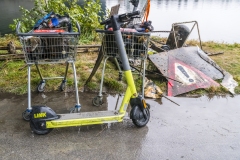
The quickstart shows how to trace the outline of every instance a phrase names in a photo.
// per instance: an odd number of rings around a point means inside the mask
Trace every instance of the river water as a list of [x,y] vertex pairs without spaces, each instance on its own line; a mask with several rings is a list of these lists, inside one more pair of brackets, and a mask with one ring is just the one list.
[[[239,19],[240,9],[240,0],[193,0],[151,0],[151,5],[149,18],[153,23],[154,28],[159,31],[170,30],[173,23],[181,22],[196,21],[198,22],[200,33],[201,39],[204,41],[215,41],[229,43],[240,43],[240,34],[239,29],[240,23]],[[19,12],[19,6],[29,9],[33,6],[33,0],[1,0],[0,3],[1,10],[0,11],[0,34],[4,34],[13,32],[8,27],[11,22],[12,24],[12,19],[17,18],[21,16],[21,12]],[[111,8],[112,5],[120,4],[120,8],[119,13],[123,13],[132,11],[133,6],[129,2],[129,0],[101,0],[103,10]],[[189,39],[197,39],[197,31],[195,26]],[[140,11],[144,5],[146,1],[140,1],[139,6]],[[168,37],[164,33],[159,36]],[[189,24],[188,27],[192,27],[193,24]]]

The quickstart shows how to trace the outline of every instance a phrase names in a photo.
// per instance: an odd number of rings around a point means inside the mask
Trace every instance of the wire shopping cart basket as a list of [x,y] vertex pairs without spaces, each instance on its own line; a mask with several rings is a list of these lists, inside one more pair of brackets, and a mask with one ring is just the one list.
[[[149,33],[137,32],[126,32],[122,31],[122,36],[127,55],[129,62],[133,62],[136,60],[141,60],[142,78],[143,78],[142,83],[142,95],[144,98],[144,84],[145,72],[146,62],[148,50],[148,46],[150,35]],[[111,57],[115,60],[117,59],[121,62],[118,49],[116,42],[115,37],[112,31],[102,30],[96,30],[96,32],[98,32],[102,42],[100,50],[104,55],[102,74],[100,86],[100,90],[98,96],[93,99],[93,105],[98,106],[102,104],[102,91],[104,76],[105,68],[107,59]]]
[[[79,40],[80,32],[80,27],[78,23],[76,25],[78,29],[78,32],[67,32],[62,29],[37,30],[27,33],[20,33],[19,31],[20,27],[20,23],[18,23],[17,28],[17,34],[19,37],[21,45],[22,45],[25,58],[28,68],[28,106],[27,110],[23,112],[23,117],[25,120],[29,120],[29,114],[32,109],[31,102],[31,65],[35,65],[38,73],[40,77],[40,82],[37,88],[38,92],[43,92],[46,84],[46,80],[55,79],[62,79],[62,82],[59,88],[63,91],[66,85],[68,68],[70,63],[72,66],[74,77],[76,96],[76,104],[75,108],[80,108],[78,92],[77,80],[75,64],[74,64],[76,59],[77,45]],[[60,63],[66,63],[66,67],[64,76],[54,77],[44,77],[40,71],[39,64],[57,64]]]

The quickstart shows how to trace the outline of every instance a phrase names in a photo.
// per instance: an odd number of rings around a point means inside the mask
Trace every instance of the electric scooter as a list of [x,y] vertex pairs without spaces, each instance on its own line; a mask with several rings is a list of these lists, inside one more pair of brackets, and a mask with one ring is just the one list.
[[[126,112],[128,106],[131,105],[130,118],[134,124],[138,127],[142,127],[146,125],[150,118],[150,105],[146,103],[145,99],[143,98],[137,93],[132,73],[124,45],[122,34],[120,30],[120,24],[125,20],[140,13],[135,12],[130,14],[127,13],[119,15],[114,15],[110,18],[105,20],[101,23],[102,25],[111,24],[114,31],[102,31],[105,32],[110,32],[114,35],[119,53],[120,58],[122,62],[123,71],[126,79],[127,84],[127,88],[120,106],[119,110],[105,111],[87,112],[83,112],[64,114],[56,114],[50,107],[44,106],[33,106],[30,115],[30,127],[34,133],[42,135],[46,134],[50,132],[55,128],[77,126],[91,125],[118,122],[122,122]],[[149,33],[142,33],[134,32],[130,35],[138,34],[139,35]]]
[[[86,82],[85,85],[88,83],[96,72],[98,67],[100,66],[101,61],[103,61],[102,75],[100,84],[100,88],[99,92],[97,96],[93,98],[92,103],[95,106],[99,106],[103,104],[103,94],[102,96],[103,86],[105,68],[107,60],[114,62],[119,71],[119,81],[121,81],[123,76],[122,73],[122,63],[119,57],[115,54],[113,50],[111,51],[114,53],[103,52],[101,47],[100,49],[98,57],[98,58],[92,72]],[[142,19],[147,5],[147,1],[142,11],[137,11],[139,0],[132,0],[128,1],[133,5],[133,12],[128,14],[133,14],[136,16],[129,16],[125,18],[127,19],[122,19],[121,23],[119,23],[121,30],[125,30],[122,32],[140,32],[151,31],[153,30],[153,26],[148,22],[146,22],[142,23]],[[144,98],[144,90],[145,68],[147,56],[143,57],[145,58],[139,58],[128,57],[132,71],[136,71],[134,67],[132,67],[134,64],[136,59],[141,60],[141,66],[143,70],[142,77],[142,95]],[[107,23],[109,24],[105,24],[104,29],[107,30],[111,29],[112,27],[111,23]],[[148,42],[145,43],[146,48],[148,48]],[[111,49],[111,46],[106,47]],[[150,24],[151,25],[146,25],[146,24]],[[134,45],[133,43],[130,45]]]

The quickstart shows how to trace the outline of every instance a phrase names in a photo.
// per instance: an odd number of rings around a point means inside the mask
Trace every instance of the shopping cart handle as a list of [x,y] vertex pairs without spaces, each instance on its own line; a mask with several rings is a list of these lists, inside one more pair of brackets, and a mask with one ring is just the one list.
[[29,31],[31,32],[25,33],[21,33],[20,30],[21,25],[20,20],[17,24],[16,29],[16,34],[19,36],[48,36],[55,35],[53,36],[60,35],[58,36],[63,35],[80,35],[81,32],[79,23],[77,22],[76,21],[76,25],[78,32],[35,32],[35,34],[33,30]]
[[79,29],[81,29],[79,24],[80,23],[76,22],[76,26],[78,30],[79,36],[81,34],[81,30]]
[[21,25],[20,20],[17,24],[16,29],[16,34],[17,34],[21,33],[19,31]]

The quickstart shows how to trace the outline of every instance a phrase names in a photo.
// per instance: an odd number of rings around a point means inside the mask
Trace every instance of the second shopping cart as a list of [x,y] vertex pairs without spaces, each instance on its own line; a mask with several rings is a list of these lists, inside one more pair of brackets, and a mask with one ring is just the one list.
[[[143,72],[142,77],[142,95],[144,98],[144,85],[145,71],[147,55],[148,51],[148,47],[150,35],[149,33],[140,33],[133,30],[135,29],[131,29],[129,30],[134,32],[125,32],[128,30],[125,28],[120,30],[122,30],[122,36],[124,44],[128,59],[133,62],[137,60],[141,60],[141,67]],[[100,89],[99,93],[92,101],[93,105],[97,106],[102,105],[103,101],[103,97],[102,92],[106,63],[109,57],[114,58],[115,62],[117,62],[118,68],[120,68],[118,64],[121,63],[121,59],[120,59],[115,37],[112,31],[102,30],[95,30],[99,33],[101,40],[102,38],[102,42],[100,50],[101,53],[104,54],[103,62],[103,66],[100,85]]]

